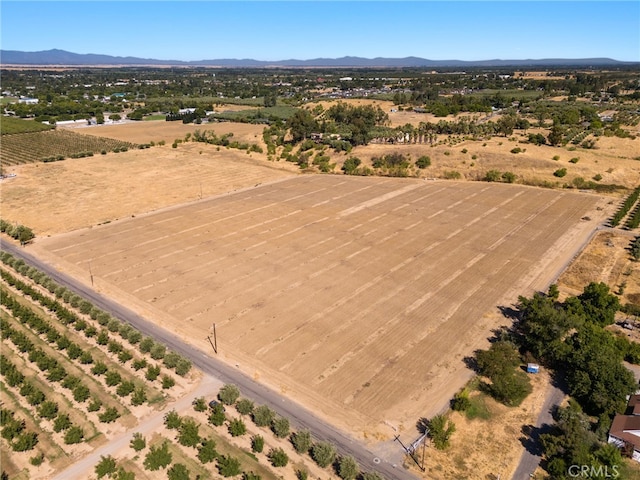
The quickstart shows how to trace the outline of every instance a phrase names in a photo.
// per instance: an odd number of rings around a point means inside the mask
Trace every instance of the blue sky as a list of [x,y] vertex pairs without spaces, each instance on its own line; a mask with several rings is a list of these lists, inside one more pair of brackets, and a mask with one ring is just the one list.
[[625,61],[640,61],[640,4],[637,0],[615,1],[451,1],[251,1],[108,1],[2,1],[0,5],[1,48],[7,50],[37,51],[55,48],[81,53],[92,53],[172,60],[194,60],[228,58],[251,58],[259,60],[306,59],[352,55],[371,58],[416,56],[436,60],[452,59],[467,60],[607,57]]

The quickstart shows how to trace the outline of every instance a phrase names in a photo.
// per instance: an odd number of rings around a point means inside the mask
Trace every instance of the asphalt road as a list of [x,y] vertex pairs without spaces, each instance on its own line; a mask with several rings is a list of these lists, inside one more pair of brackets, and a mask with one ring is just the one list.
[[400,465],[396,465],[383,458],[378,457],[363,444],[346,433],[329,424],[302,406],[259,383],[235,368],[217,359],[198,349],[118,303],[102,295],[70,276],[58,271],[52,266],[44,262],[17,245],[0,240],[0,249],[10,253],[42,271],[55,281],[89,301],[97,307],[130,324],[142,333],[164,343],[170,349],[190,360],[195,367],[225,383],[232,383],[238,386],[243,395],[259,404],[267,405],[280,415],[288,418],[293,426],[298,429],[308,429],[317,440],[328,441],[335,445],[340,454],[353,456],[359,463],[363,471],[376,471],[388,479],[407,480],[417,479]]

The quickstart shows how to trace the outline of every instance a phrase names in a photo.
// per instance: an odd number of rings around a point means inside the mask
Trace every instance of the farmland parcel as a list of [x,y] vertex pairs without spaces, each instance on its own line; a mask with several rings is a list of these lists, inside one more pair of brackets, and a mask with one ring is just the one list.
[[470,375],[462,359],[485,344],[491,329],[502,321],[491,313],[506,300],[547,285],[587,237],[604,214],[605,200],[598,196],[509,185],[313,175],[296,177],[113,223],[40,240],[34,247],[61,267],[89,280],[89,267],[98,288],[131,305],[165,327],[192,341],[195,346],[214,355],[206,339],[215,323],[220,357],[328,416],[332,421],[364,434],[388,434],[394,428],[412,428],[417,418],[435,414]]

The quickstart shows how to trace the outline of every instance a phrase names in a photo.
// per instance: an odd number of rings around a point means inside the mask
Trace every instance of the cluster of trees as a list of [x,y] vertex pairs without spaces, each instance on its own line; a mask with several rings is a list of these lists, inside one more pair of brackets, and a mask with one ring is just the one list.
[[[555,415],[556,422],[552,432],[540,435],[547,461],[547,470],[555,479],[567,478],[569,465],[588,465],[596,468],[618,468],[621,462],[620,451],[605,441],[614,414],[625,410],[627,396],[635,391],[637,385],[631,373],[622,363],[623,359],[635,363],[640,362],[640,345],[630,342],[624,337],[615,335],[604,328],[614,322],[615,314],[620,307],[619,300],[604,283],[589,283],[580,295],[559,301],[559,289],[553,284],[547,294],[537,293],[530,298],[520,297],[518,305],[519,315],[511,330],[501,330],[488,350],[477,350],[475,357],[478,373],[491,381],[483,386],[497,400],[507,405],[519,405],[531,390],[529,379],[522,369],[524,361],[537,361],[555,371],[564,381],[572,398],[568,407],[559,408]],[[469,407],[469,398],[460,394],[451,402],[454,409],[463,410]]]
[[635,391],[637,385],[631,373],[622,363],[623,359],[634,362],[640,360],[637,344],[632,344],[624,337],[615,336],[604,328],[614,322],[615,314],[620,307],[619,300],[604,283],[589,283],[578,297],[569,297],[563,302],[558,301],[558,288],[553,284],[546,295],[538,293],[531,298],[520,297],[519,302],[520,319],[516,322],[512,338],[521,350],[554,370],[563,378],[574,401],[568,408],[558,410],[556,417],[558,423],[553,432],[542,436],[542,441],[548,461],[548,471],[556,478],[566,478],[568,465],[575,464],[612,467],[621,463],[619,450],[604,444],[613,414],[625,411],[627,396]]
[[4,233],[17,240],[23,245],[31,241],[36,236],[30,228],[20,224],[14,225],[4,220],[0,219],[0,232]]

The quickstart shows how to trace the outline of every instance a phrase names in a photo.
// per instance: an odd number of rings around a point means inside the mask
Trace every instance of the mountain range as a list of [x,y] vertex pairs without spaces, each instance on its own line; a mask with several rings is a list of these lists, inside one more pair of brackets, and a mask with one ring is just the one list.
[[111,65],[116,66],[198,66],[221,67],[296,67],[300,68],[311,67],[420,67],[512,67],[571,66],[582,67],[635,65],[635,62],[623,62],[608,58],[560,59],[562,58],[507,60],[497,59],[478,61],[444,60],[430,60],[418,57],[390,58],[377,57],[372,59],[352,56],[337,58],[320,58],[305,60],[294,59],[273,61],[264,61],[249,59],[217,59],[193,61],[165,60],[142,58],[129,56],[125,57],[96,54],[79,54],[57,49],[45,50],[47,51],[30,52],[10,50],[0,50],[0,65],[63,65],[74,66],[78,65],[97,66]]

